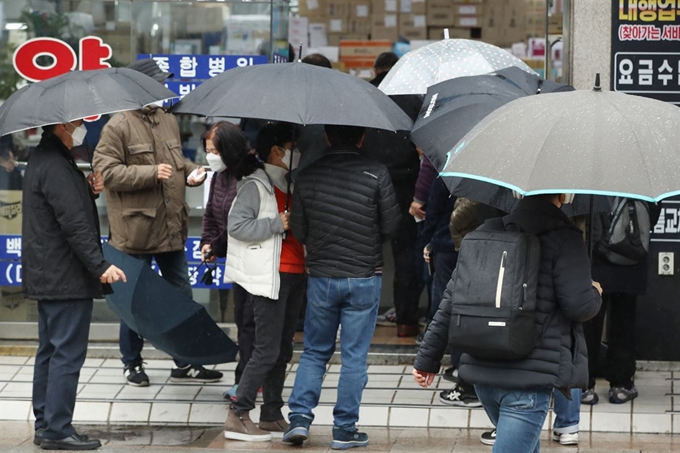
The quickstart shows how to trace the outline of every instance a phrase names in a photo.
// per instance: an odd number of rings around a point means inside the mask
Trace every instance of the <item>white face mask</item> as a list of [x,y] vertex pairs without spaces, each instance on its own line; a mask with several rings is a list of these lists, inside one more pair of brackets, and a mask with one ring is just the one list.
[[291,161],[291,152],[292,154],[292,168],[288,169],[292,171],[298,167],[301,156],[300,152],[298,151],[292,151],[284,148],[285,154],[283,159],[283,163],[288,167],[290,165]]
[[87,130],[84,124],[79,125],[81,126],[76,127],[74,131],[71,134],[72,139],[73,143],[73,147],[76,147],[82,145],[86,136],[87,132]]
[[226,166],[219,155],[214,154],[210,153],[207,153],[206,156],[207,161],[212,171],[217,172],[221,172],[226,169]]
[[575,199],[575,194],[571,193],[566,193],[565,196],[565,200],[563,204],[569,204],[573,203],[574,197]]

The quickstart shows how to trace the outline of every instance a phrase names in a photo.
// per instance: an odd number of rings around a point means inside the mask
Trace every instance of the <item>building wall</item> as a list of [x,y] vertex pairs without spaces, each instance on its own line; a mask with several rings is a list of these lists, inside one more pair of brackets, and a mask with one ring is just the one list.
[[605,89],[610,89],[611,47],[611,14],[612,2],[608,0],[572,0],[572,47],[571,51],[572,73],[572,85],[577,89],[587,89],[593,87],[596,73],[601,73],[601,86]]

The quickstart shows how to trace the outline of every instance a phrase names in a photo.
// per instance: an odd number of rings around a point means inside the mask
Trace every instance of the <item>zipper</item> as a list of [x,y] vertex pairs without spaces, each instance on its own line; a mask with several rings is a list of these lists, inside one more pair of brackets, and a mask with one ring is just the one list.
[[499,274],[496,292],[496,297],[495,304],[496,308],[501,308],[501,300],[503,284],[504,277],[505,271],[505,262],[507,255],[507,251],[504,251],[502,256],[500,265],[499,270]]
[[523,309],[522,304],[527,301],[528,296],[527,291],[528,293],[528,287],[526,283],[525,282],[522,286],[523,290],[523,294],[522,303],[520,303],[519,310],[521,310]]

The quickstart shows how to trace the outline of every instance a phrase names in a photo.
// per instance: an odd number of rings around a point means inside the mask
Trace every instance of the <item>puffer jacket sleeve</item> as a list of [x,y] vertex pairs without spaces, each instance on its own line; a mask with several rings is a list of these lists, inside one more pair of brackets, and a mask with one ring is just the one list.
[[432,373],[438,373],[441,367],[441,361],[448,347],[449,341],[449,327],[452,301],[452,294],[456,273],[455,269],[452,278],[449,282],[445,291],[443,299],[432,321],[429,325],[417,354],[414,366],[416,370]]
[[[388,171],[384,169],[379,178],[379,190],[378,199],[380,227],[383,241],[387,241],[397,233],[400,226],[401,218],[400,208],[396,196]],[[296,232],[296,238],[298,237]]]
[[258,219],[261,201],[258,189],[255,182],[247,182],[239,188],[237,196],[232,205],[232,208],[228,216],[228,220],[227,227],[229,235],[240,241],[247,242],[257,242],[267,240],[276,234],[280,234],[284,233],[283,224],[279,217]]
[[217,178],[222,176],[216,172],[211,180],[209,195],[202,220],[201,246],[209,244],[219,236],[220,232],[218,227],[218,223],[215,217],[215,208],[213,202]]
[[105,187],[109,190],[120,192],[130,192],[153,187],[157,182],[157,171],[155,165],[127,165],[125,157],[126,150],[119,131],[108,122],[103,129],[97,146],[94,153],[93,164],[94,170],[103,174]]
[[563,233],[566,237],[562,243],[555,261],[553,270],[554,290],[561,312],[569,319],[576,322],[585,322],[593,318],[599,312],[602,301],[598,291],[592,285],[590,264],[586,247],[578,232],[570,230]]
[[293,232],[294,236],[301,244],[305,244],[308,234],[308,224],[306,216],[305,216],[303,200],[301,194],[302,191],[300,183],[296,183],[296,189],[293,193],[293,201],[291,213],[291,229]]
[[465,234],[475,227],[477,222],[477,217],[476,202],[466,198],[457,198],[454,209],[451,215],[449,227],[454,243],[456,251],[459,250]]

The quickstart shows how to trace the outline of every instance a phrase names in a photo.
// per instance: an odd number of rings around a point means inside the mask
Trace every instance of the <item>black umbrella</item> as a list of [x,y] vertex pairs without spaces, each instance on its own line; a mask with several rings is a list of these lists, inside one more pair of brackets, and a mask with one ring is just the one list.
[[411,132],[411,140],[422,150],[437,169],[441,171],[447,162],[449,151],[478,123],[496,109],[518,98],[541,93],[573,91],[573,87],[543,80],[537,76],[515,67],[511,67],[491,74],[451,79],[429,87],[422,108]]
[[176,97],[174,93],[155,80],[135,70],[124,68],[109,68],[89,71],[73,71],[57,77],[25,86],[10,96],[0,107],[0,136],[19,131],[52,124],[63,123],[94,116],[129,110],[135,110],[151,103]]
[[172,110],[178,113],[185,113],[216,117],[257,118],[305,125],[316,124],[357,126],[394,131],[411,129],[412,121],[399,107],[382,92],[364,80],[338,71],[302,63],[257,65],[229,70],[207,81],[183,98]]
[[105,259],[124,271],[127,277],[127,283],[118,282],[112,285],[114,293],[106,296],[106,301],[113,311],[134,331],[147,340],[158,349],[165,352],[180,362],[202,365],[230,362],[235,360],[238,348],[210,317],[204,307],[189,298],[157,274],[143,261],[134,258],[114,248],[108,244],[103,245]]

